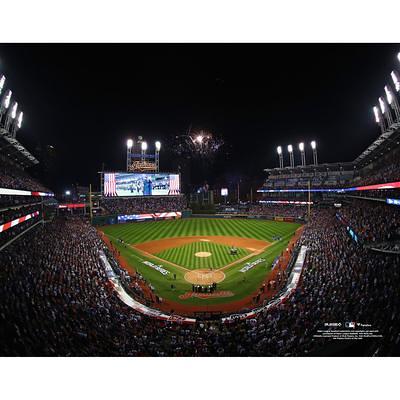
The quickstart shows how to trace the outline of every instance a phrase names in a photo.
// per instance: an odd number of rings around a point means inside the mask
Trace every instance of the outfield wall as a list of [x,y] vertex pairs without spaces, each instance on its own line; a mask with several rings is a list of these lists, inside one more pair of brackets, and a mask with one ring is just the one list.
[[152,221],[171,219],[190,218],[236,219],[250,219],[269,220],[281,222],[287,222],[304,223],[305,219],[291,217],[271,216],[247,214],[192,214],[191,210],[185,210],[181,212],[151,213],[143,214],[121,215],[101,215],[93,217],[92,224],[96,226],[100,226],[131,222]]
[[141,214],[128,214],[120,215],[122,214],[108,215],[104,215],[94,216],[92,220],[92,225],[99,226],[117,224],[131,222],[152,221],[172,219],[178,219],[182,218],[182,212],[178,211],[174,212],[147,213]]
[[197,218],[211,218],[234,219],[252,219],[269,220],[281,222],[290,222],[303,223],[306,221],[302,218],[275,216],[256,215],[243,213],[241,214],[192,214],[192,217]]

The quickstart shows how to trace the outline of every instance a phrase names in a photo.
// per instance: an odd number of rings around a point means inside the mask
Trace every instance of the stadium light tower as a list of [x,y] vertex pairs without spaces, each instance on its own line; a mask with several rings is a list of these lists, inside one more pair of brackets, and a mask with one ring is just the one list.
[[23,113],[24,112],[20,111],[17,121],[17,127],[19,130],[22,126],[23,118]]
[[395,71],[392,71],[391,73],[391,77],[393,81],[393,83],[395,87],[396,92],[400,92],[400,78],[399,74]]
[[290,145],[288,145],[288,149],[290,162],[290,167],[293,168],[294,166],[294,158],[293,151],[293,147],[290,143]]
[[[6,108],[7,103],[7,95],[6,95],[2,98],[4,99],[0,99],[0,123],[2,122],[3,118],[3,116],[6,112],[7,106]],[[6,77],[2,76],[0,82],[0,94],[1,94],[3,87],[4,89],[5,82],[5,78]],[[9,104],[8,102],[8,106]],[[9,100],[8,101],[9,102]]]
[[381,111],[385,118],[387,122],[387,125],[389,129],[391,128],[394,122],[389,108],[384,98],[380,97],[378,99]]
[[3,103],[5,109],[8,109],[11,101],[12,92],[13,91],[9,90],[4,98]]
[[18,104],[17,102],[14,102],[12,106],[7,115],[5,125],[5,129],[9,131],[10,129],[10,127],[15,119],[17,114]]
[[18,116],[17,115],[15,119],[14,117],[14,122],[12,122],[11,131],[11,135],[14,139],[16,136],[16,132],[21,128],[23,119],[23,112],[21,111],[19,111]]
[[282,169],[283,169],[283,155],[282,148],[283,147],[279,146],[277,147],[277,151],[279,159],[279,168]]
[[161,147],[161,143],[160,141],[156,141],[155,144],[155,166],[156,172],[159,172],[159,155]]
[[3,87],[4,89],[6,79],[4,75],[1,75],[0,78],[0,94],[2,93]]
[[313,154],[313,161],[314,165],[318,165],[317,148],[316,141],[314,140],[312,141],[311,142],[311,146]]
[[374,106],[373,109],[374,114],[376,123],[378,123],[381,129],[381,130],[382,135],[385,131],[385,129],[383,117],[381,113],[379,108],[376,106]]
[[386,95],[387,102],[393,110],[395,115],[395,121],[396,123],[400,123],[400,109],[398,101],[391,88],[388,84],[387,86],[384,87],[384,88]]
[[11,118],[14,119],[15,119],[17,114],[18,104],[17,102],[14,102],[13,106],[11,110]]
[[299,148],[301,156],[301,165],[304,166],[306,165],[305,151],[305,147],[303,142],[299,143]]
[[130,161],[131,157],[132,150],[134,143],[132,139],[128,139],[127,142],[127,150],[126,167],[126,171],[129,172]]
[[141,161],[144,162],[145,160],[147,148],[148,146],[147,147],[147,142],[143,141],[141,143]]

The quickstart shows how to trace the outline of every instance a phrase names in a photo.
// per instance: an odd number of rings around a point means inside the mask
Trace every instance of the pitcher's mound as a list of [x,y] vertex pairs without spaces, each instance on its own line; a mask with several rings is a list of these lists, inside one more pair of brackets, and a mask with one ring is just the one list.
[[185,280],[192,284],[203,285],[208,285],[214,283],[219,283],[225,279],[225,275],[222,271],[216,270],[218,271],[206,270],[196,270],[187,272],[184,276]]
[[197,257],[207,257],[211,256],[211,253],[209,252],[196,252],[195,255]]

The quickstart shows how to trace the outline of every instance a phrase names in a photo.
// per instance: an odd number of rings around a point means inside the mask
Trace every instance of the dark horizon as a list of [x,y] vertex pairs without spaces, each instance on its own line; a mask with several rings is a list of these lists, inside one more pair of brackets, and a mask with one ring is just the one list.
[[[98,184],[97,172],[104,166],[110,170],[124,170],[126,138],[141,135],[150,143],[158,139],[163,143],[161,155],[161,171],[176,170],[178,161],[170,149],[175,136],[185,134],[189,127],[206,130],[222,139],[225,144],[209,169],[192,168],[190,176],[193,184],[201,184],[205,179],[212,184],[246,177],[252,184],[263,181],[263,169],[279,166],[275,147],[291,144],[297,149],[297,144],[302,141],[309,145],[310,140],[318,141],[319,162],[352,161],[380,134],[373,117],[372,108],[383,93],[384,84],[390,83],[390,71],[399,67],[396,57],[400,46],[393,44],[2,44],[0,48],[0,72],[6,75],[8,84],[24,113],[24,124],[16,137],[36,156],[38,146],[54,145],[56,157],[52,169],[40,177],[56,192],[75,183],[83,185]],[[307,162],[311,162],[311,152],[306,150]]]

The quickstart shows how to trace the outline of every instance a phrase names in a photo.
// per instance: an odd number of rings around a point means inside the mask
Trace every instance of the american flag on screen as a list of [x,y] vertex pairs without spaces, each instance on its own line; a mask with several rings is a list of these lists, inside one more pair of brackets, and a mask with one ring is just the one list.
[[116,188],[116,184],[115,173],[108,173],[104,174],[104,195],[107,196],[117,196]]
[[180,190],[179,175],[173,174],[169,176],[170,181],[169,182],[169,195],[178,195],[180,194]]

